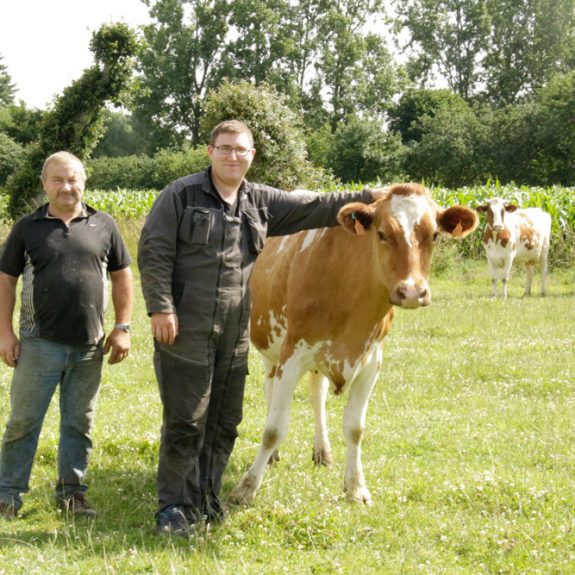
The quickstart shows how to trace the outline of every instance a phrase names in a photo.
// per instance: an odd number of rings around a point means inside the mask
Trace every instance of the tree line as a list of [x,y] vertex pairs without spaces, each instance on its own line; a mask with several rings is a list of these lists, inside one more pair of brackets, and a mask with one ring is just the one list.
[[[117,111],[105,110],[106,92],[95,98],[102,109],[94,111],[93,135],[80,151],[83,157],[150,156],[166,150],[182,151],[204,147],[208,120],[226,114],[225,92],[245,112],[254,112],[238,99],[258,100],[257,93],[274,96],[289,110],[290,121],[281,122],[287,140],[299,143],[307,157],[305,167],[344,181],[386,181],[409,178],[453,187],[492,179],[529,185],[574,184],[575,165],[575,0],[274,0],[145,0],[152,22],[136,30],[123,30],[133,44],[130,79],[116,79],[114,99],[123,106]],[[0,59],[0,186],[4,183],[24,149],[34,143],[57,107],[60,121],[65,122],[64,92],[48,110],[30,110],[14,100],[15,88]],[[261,139],[277,160],[283,151]],[[75,109],[68,111],[75,120],[84,116]],[[253,113],[249,120],[264,121]],[[265,123],[271,131],[273,118]]]

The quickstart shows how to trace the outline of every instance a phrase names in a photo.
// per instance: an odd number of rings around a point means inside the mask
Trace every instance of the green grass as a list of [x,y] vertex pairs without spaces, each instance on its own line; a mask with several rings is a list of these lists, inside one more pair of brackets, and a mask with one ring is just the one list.
[[[350,504],[342,493],[345,451],[340,429],[345,398],[329,397],[329,420],[335,459],[332,469],[315,469],[311,461],[313,421],[303,382],[297,387],[288,437],[281,447],[281,462],[268,470],[253,507],[236,509],[222,527],[199,530],[188,540],[164,538],[154,534],[155,478],[161,411],[151,360],[152,349],[148,323],[138,285],[132,353],[125,363],[106,367],[100,397],[90,475],[90,498],[100,512],[95,521],[68,520],[54,508],[52,497],[58,429],[56,401],[46,420],[22,517],[14,522],[0,522],[0,575],[61,574],[280,574],[565,574],[575,572],[575,413],[575,290],[573,270],[552,272],[548,298],[522,299],[523,279],[518,269],[510,282],[508,301],[492,300],[485,261],[458,260],[432,279],[433,305],[418,311],[399,311],[385,348],[385,363],[369,407],[363,459],[366,478],[374,500],[373,507]],[[246,392],[244,422],[225,478],[224,495],[238,480],[254,458],[266,414],[258,358],[253,356]],[[0,425],[2,429],[8,416],[10,369],[0,367]],[[438,263],[450,255],[439,254]]]

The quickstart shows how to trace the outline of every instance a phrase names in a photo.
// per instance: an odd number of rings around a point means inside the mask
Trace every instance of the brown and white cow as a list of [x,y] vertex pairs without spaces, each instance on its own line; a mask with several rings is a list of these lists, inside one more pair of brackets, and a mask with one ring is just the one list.
[[549,250],[551,227],[551,215],[538,208],[519,209],[516,205],[511,204],[500,198],[495,197],[488,200],[486,204],[477,207],[477,211],[485,213],[487,221],[483,237],[483,243],[487,256],[488,266],[492,280],[492,296],[497,298],[497,282],[501,279],[502,287],[502,298],[507,299],[507,284],[513,262],[524,263],[526,270],[526,282],[524,296],[531,296],[531,287],[536,267],[539,268],[541,276],[541,294],[546,295],[547,258]]
[[364,477],[361,460],[361,444],[369,398],[382,362],[382,343],[391,326],[395,306],[411,310],[431,303],[431,294],[428,282],[433,243],[440,232],[456,238],[469,234],[478,224],[478,216],[470,208],[459,206],[443,209],[432,200],[427,189],[414,183],[390,186],[386,195],[373,204],[350,203],[337,214],[342,227],[326,228],[268,240],[255,265],[251,283],[253,303],[251,318],[251,339],[263,356],[268,402],[268,413],[261,445],[254,462],[230,495],[230,504],[251,503],[261,485],[268,460],[287,433],[290,405],[296,384],[304,373],[311,371],[311,396],[316,418],[316,433],[314,441],[314,461],[327,463],[331,458],[325,415],[325,400],[330,381],[336,395],[348,388],[348,399],[343,416],[343,431],[347,447],[347,460],[344,487],[351,500],[369,503],[371,498]]

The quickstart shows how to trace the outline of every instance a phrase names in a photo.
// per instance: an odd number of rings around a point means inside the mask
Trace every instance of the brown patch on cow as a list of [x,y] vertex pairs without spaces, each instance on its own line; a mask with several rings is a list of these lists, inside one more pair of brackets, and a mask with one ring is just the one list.
[[276,445],[278,438],[278,433],[276,429],[270,430],[265,429],[263,436],[262,443],[265,449],[268,449]]
[[505,229],[499,232],[493,234],[498,236],[497,237],[496,241],[501,244],[502,247],[506,247],[507,245],[511,240],[511,235],[508,229],[506,227]]
[[277,366],[276,365],[272,365],[269,371],[270,372],[266,374],[267,379],[273,379],[276,375],[277,370]]
[[538,233],[534,230],[533,225],[531,221],[526,215],[522,214],[518,214],[518,217],[521,218],[519,225],[519,240],[526,250],[531,250],[536,249],[540,242],[541,241]]
[[431,197],[430,196],[429,190],[425,187],[419,184],[413,183],[405,183],[403,184],[396,184],[392,185],[389,189],[390,194],[401,196],[419,195]]
[[354,444],[358,445],[361,443],[363,435],[363,430],[361,429],[353,429],[351,433],[351,440]]

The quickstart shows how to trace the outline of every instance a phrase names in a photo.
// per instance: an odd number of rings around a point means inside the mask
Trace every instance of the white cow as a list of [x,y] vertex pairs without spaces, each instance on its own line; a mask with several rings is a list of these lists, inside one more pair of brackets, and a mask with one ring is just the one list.
[[487,222],[483,238],[483,244],[486,251],[489,269],[492,279],[492,296],[497,298],[497,283],[500,279],[502,283],[502,298],[507,299],[507,283],[513,262],[524,263],[526,270],[526,282],[524,296],[531,296],[531,286],[536,267],[540,269],[541,279],[541,294],[546,295],[546,285],[547,263],[549,249],[551,228],[551,218],[549,214],[538,208],[519,209],[516,205],[511,204],[500,198],[495,197],[489,200],[484,205],[477,207],[477,211],[486,214]]

